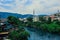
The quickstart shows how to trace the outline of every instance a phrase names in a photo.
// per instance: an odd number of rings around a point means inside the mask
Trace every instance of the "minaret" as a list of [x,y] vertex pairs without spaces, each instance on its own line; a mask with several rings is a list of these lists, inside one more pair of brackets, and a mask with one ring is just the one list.
[[33,23],[35,19],[35,10],[33,8]]
[[35,22],[39,21],[39,19],[38,15],[35,15],[35,10],[33,10],[33,22]]
[[33,10],[33,15],[35,15],[35,10]]
[[35,10],[33,10],[33,19],[35,16]]
[[59,9],[58,12],[59,14]]
[[60,15],[59,9],[58,12],[57,16],[59,17]]

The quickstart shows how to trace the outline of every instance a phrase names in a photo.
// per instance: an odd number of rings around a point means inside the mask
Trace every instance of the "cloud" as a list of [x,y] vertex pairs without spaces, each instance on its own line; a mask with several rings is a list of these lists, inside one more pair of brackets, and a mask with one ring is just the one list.
[[14,8],[15,4],[14,2],[16,1],[13,0],[0,0],[0,7],[4,8],[5,9],[11,9],[12,10]]
[[17,12],[15,13],[28,14],[32,14],[33,13],[33,9],[35,9],[36,14],[51,14],[57,12],[57,10],[60,10],[60,0],[1,0],[0,3],[0,11],[1,11],[14,12],[14,13]]
[[14,0],[0,0],[0,3],[6,4],[10,4],[14,2]]

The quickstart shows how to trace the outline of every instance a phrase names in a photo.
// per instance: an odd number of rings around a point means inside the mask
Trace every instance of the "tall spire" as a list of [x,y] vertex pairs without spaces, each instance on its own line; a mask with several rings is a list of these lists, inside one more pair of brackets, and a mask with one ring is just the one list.
[[33,15],[35,15],[35,10],[33,8]]
[[33,8],[33,22],[35,22],[39,21],[39,17],[36,15],[35,14],[35,10]]
[[59,9],[58,12],[59,14]]
[[35,9],[33,9],[33,19],[35,16]]

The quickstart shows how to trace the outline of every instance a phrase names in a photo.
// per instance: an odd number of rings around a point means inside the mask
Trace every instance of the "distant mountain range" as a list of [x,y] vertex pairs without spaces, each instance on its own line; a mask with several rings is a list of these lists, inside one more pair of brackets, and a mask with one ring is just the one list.
[[[30,14],[21,15],[23,14],[14,13],[4,12],[0,12],[0,18],[7,18],[9,16],[14,16],[20,18],[32,17],[34,16]],[[38,15],[41,16],[47,16],[45,15]]]

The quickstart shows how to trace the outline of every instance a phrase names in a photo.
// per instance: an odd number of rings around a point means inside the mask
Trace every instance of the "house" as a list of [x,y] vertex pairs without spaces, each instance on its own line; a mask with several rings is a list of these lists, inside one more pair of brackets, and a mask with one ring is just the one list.
[[27,22],[27,18],[19,18],[20,21]]
[[0,20],[0,25],[4,25],[7,20],[8,19],[3,18],[1,19]]
[[33,18],[33,22],[38,22],[39,20],[39,16],[37,15],[36,14]]
[[19,18],[20,21],[24,21],[24,19],[23,18]]
[[60,12],[56,13],[51,15],[45,16],[45,18],[47,21],[50,16],[51,20],[52,21],[56,20],[60,21]]

